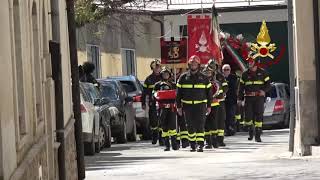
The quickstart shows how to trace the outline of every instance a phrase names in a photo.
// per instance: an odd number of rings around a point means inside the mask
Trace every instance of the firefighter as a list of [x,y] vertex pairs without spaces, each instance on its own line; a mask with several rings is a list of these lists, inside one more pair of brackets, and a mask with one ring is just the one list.
[[[185,148],[189,146],[188,133],[186,123],[186,121],[183,113],[181,116],[177,113],[177,127],[178,131],[177,140],[179,148],[180,146],[180,141],[181,143],[182,148]],[[182,68],[177,68],[176,73],[176,77],[175,82],[177,82],[183,72]]]
[[228,84],[225,78],[219,70],[219,66],[215,60],[213,59],[211,59],[208,63],[208,67],[214,70],[215,70],[214,77],[215,75],[214,79],[218,82],[220,87],[217,95],[216,98],[218,100],[219,104],[219,106],[216,113],[217,127],[217,132],[216,130],[217,136],[217,138],[218,146],[222,146],[222,147],[226,146],[224,142],[225,127],[226,115],[226,110],[225,103],[226,93],[228,90]]
[[212,99],[211,84],[208,79],[204,74],[200,72],[200,57],[194,55],[189,58],[188,63],[189,69],[186,73],[182,74],[178,81],[177,86],[177,99],[176,97],[177,105],[177,111],[181,117],[183,111],[186,119],[188,131],[189,141],[191,148],[191,152],[195,152],[198,144],[197,152],[203,152],[204,142],[204,127],[205,123],[206,113],[209,114],[211,110],[211,103]]
[[[236,122],[237,132],[240,132],[244,130],[244,126],[243,111],[244,113],[243,108],[244,104],[241,101],[237,102],[237,104],[235,118]],[[238,82],[237,85],[237,98],[239,95],[240,81],[242,72],[240,71],[236,71],[237,81]]]
[[[170,151],[170,137],[171,139],[172,150],[178,150],[177,140],[176,121],[175,101],[174,99],[170,101],[172,102],[159,102],[159,108],[160,110],[159,117],[162,130],[162,136],[164,140],[165,147],[164,151]],[[162,80],[155,84],[154,92],[156,92],[162,90],[172,90],[176,88],[174,82],[170,81],[171,74],[169,70],[165,68],[164,67],[160,74],[162,75],[161,76]]]
[[242,74],[240,89],[239,93],[240,101],[245,100],[245,125],[249,132],[249,136],[248,140],[252,140],[255,132],[255,142],[261,142],[261,137],[263,121],[264,106],[265,96],[266,92],[270,90],[271,86],[270,85],[270,77],[264,69],[258,67],[254,59],[248,58],[249,69]]
[[218,148],[217,139],[217,121],[216,117],[217,111],[219,107],[220,103],[219,103],[218,99],[214,98],[218,95],[219,89],[219,83],[216,81],[215,76],[215,69],[212,69],[208,67],[208,65],[207,64],[203,70],[203,73],[208,77],[211,82],[212,86],[212,95],[213,99],[211,105],[211,111],[209,115],[207,115],[205,125],[205,136],[206,144],[205,148],[207,149]]
[[146,110],[146,98],[148,95],[149,99],[148,105],[149,107],[149,120],[152,133],[152,144],[156,144],[159,138],[159,144],[162,145],[163,143],[159,137],[160,131],[158,118],[157,114],[156,103],[154,99],[152,97],[152,92],[154,88],[155,83],[159,82],[161,79],[160,73],[161,69],[161,65],[159,60],[156,59],[151,62],[150,67],[152,71],[153,71],[151,75],[148,76],[144,82],[143,88],[142,99],[142,108]]

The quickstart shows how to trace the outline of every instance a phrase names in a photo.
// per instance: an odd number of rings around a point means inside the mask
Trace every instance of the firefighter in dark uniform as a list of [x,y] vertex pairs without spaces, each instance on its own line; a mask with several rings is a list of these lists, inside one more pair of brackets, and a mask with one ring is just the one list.
[[[187,131],[186,121],[184,115],[185,114],[179,115],[177,112],[177,125],[178,133],[177,138],[178,146],[180,146],[180,141],[182,145],[182,148],[185,148],[189,146],[188,129]],[[182,68],[178,68],[176,74],[176,83],[182,74],[183,73]]]
[[[150,125],[152,132],[152,144],[156,144],[159,138],[159,133],[161,133],[159,127],[159,122],[157,114],[156,103],[152,97],[152,92],[154,88],[155,83],[159,82],[161,79],[160,73],[161,69],[161,65],[159,60],[156,59],[151,62],[150,67],[153,71],[151,75],[148,76],[144,82],[143,88],[142,99],[142,108],[146,110],[146,96],[150,97],[149,98],[149,103],[148,101],[149,109],[149,117]],[[163,141],[159,140],[159,144],[161,145]]]
[[[175,101],[174,99],[169,101],[158,102],[160,110],[159,115],[160,122],[162,130],[162,138],[164,139],[165,147],[164,151],[170,151],[170,137],[171,139],[172,150],[178,150],[177,140],[176,119]],[[174,82],[170,81],[171,72],[168,69],[164,68],[161,72],[161,74],[162,80],[155,84],[154,93],[158,91],[167,90],[173,90],[176,88]]]
[[215,118],[217,121],[217,129],[216,134],[217,132],[217,138],[218,146],[222,146],[222,147],[226,146],[224,142],[225,127],[226,115],[226,111],[225,102],[226,94],[228,90],[228,84],[225,78],[219,70],[219,66],[215,60],[213,59],[208,62],[208,67],[214,70],[214,79],[219,83],[219,87],[220,87],[217,95],[216,98],[218,100],[219,104],[215,117]]
[[203,70],[203,73],[208,77],[211,82],[212,86],[212,95],[213,99],[211,105],[211,111],[209,115],[207,115],[205,125],[205,136],[206,144],[205,148],[207,149],[218,148],[217,139],[217,133],[218,135],[217,126],[217,118],[216,120],[217,111],[219,107],[220,104],[217,98],[215,97],[218,95],[219,91],[219,84],[215,78],[214,72],[215,70],[208,67],[208,65],[207,64]]
[[263,121],[264,106],[265,98],[265,94],[271,89],[270,82],[270,78],[267,72],[263,69],[258,67],[253,59],[249,58],[249,69],[242,74],[241,83],[239,94],[240,100],[245,100],[245,125],[249,132],[249,136],[248,140],[252,140],[255,132],[255,142],[261,142],[261,137]]
[[181,75],[177,84],[177,99],[176,97],[177,105],[177,110],[180,116],[182,113],[182,108],[183,110],[187,124],[189,140],[191,148],[191,152],[196,152],[196,144],[198,144],[198,152],[203,152],[204,142],[204,128],[206,116],[206,112],[208,115],[211,111],[211,105],[212,97],[211,84],[207,77],[202,73],[200,71],[200,58],[194,55],[189,58],[188,62],[189,70],[185,73]]

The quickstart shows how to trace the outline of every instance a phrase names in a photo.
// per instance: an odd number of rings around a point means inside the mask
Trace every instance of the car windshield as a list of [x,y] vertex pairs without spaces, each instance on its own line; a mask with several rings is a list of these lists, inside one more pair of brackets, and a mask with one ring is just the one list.
[[120,81],[122,85],[126,91],[128,93],[135,92],[137,89],[134,83],[135,82],[129,81]]
[[101,89],[101,96],[104,97],[110,98],[112,100],[116,100],[118,97],[116,88],[114,84],[110,83],[104,83],[106,84],[102,84]]
[[83,86],[89,97],[90,98],[90,102],[94,103],[94,100],[100,97],[98,95],[97,93],[97,90],[95,88],[97,87],[93,87],[95,86],[90,84],[86,84]]
[[278,98],[277,97],[276,87],[273,85],[272,84],[271,89],[270,91],[266,93],[266,97],[274,98]]

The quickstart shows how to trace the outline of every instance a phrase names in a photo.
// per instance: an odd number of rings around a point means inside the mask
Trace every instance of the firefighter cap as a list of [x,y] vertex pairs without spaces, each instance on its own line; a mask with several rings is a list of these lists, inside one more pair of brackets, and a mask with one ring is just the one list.
[[161,63],[159,59],[154,59],[150,64],[150,68],[153,69],[158,65],[159,65],[160,67]]
[[215,71],[217,69],[217,65],[218,65],[215,59],[210,59],[207,64],[208,68],[209,68],[213,71]]

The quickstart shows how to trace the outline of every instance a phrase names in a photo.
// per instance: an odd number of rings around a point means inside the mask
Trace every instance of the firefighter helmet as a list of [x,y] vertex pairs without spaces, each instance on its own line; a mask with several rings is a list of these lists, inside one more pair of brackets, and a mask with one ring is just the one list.
[[160,60],[156,59],[154,59],[150,64],[150,68],[153,70],[157,65],[160,66],[161,64]]
[[160,73],[162,77],[164,73],[168,73],[170,76],[171,78],[171,73],[169,69],[165,67],[163,67]]
[[210,68],[209,68],[208,64],[206,65],[205,66],[202,71],[202,73],[209,77],[212,76],[213,72],[214,71]]
[[199,64],[200,66],[201,63],[200,58],[196,55],[194,55],[190,57],[188,61],[188,65],[189,65],[193,62],[195,62]]
[[209,68],[213,71],[216,71],[218,63],[217,65],[217,63],[215,59],[210,59],[207,64],[208,68]]

